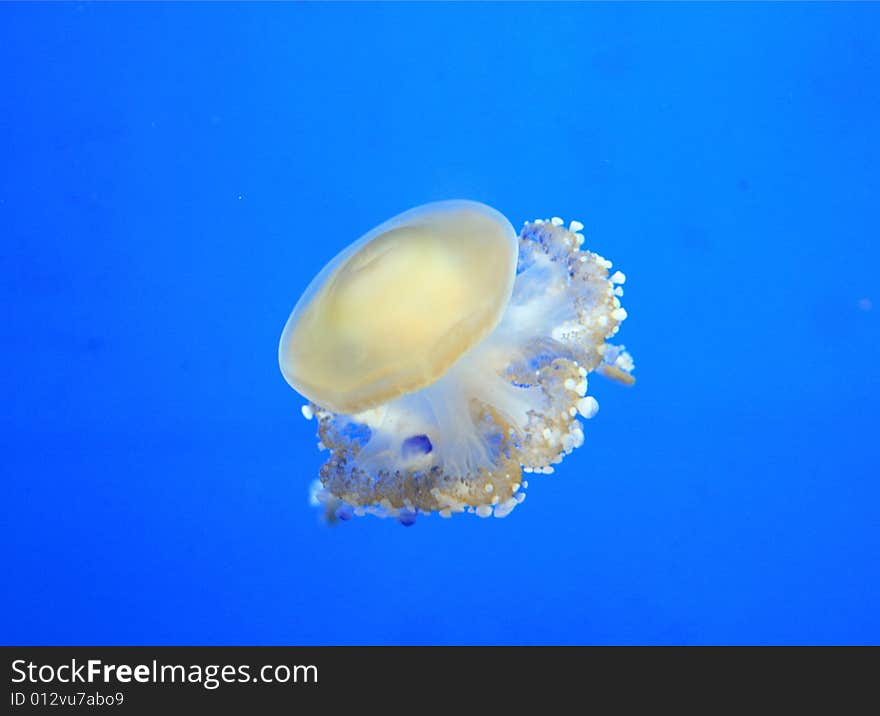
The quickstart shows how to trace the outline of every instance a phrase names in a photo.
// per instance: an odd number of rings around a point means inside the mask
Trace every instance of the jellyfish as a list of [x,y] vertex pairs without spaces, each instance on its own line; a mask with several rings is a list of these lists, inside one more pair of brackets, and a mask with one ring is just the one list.
[[396,517],[402,524],[411,525],[418,514],[506,516],[525,499],[528,475],[554,473],[554,467],[585,441],[582,421],[596,416],[599,404],[588,392],[588,377],[595,372],[631,385],[634,362],[623,346],[609,343],[627,314],[620,304],[625,276],[600,255],[584,249],[583,223],[555,218],[526,222],[519,235],[501,212],[475,201],[455,200],[427,204],[399,214],[371,230],[332,259],[311,282],[289,316],[279,342],[279,364],[286,382],[309,401],[301,407],[304,418],[317,420],[318,447],[330,453],[313,485],[312,498],[332,521],[367,514]]

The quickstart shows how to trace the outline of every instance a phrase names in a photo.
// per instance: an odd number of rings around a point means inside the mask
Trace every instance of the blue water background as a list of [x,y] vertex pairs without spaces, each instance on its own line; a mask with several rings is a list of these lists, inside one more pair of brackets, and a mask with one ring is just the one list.
[[[469,5],[1,5],[0,10],[0,350],[0,470],[2,474],[0,641],[13,644],[788,643],[880,643],[880,368],[880,4]],[[455,197],[481,199],[515,222],[556,215],[586,223],[587,244],[627,273],[623,341],[636,356],[638,383],[632,390],[594,378],[600,413],[587,427],[586,444],[551,476],[532,479],[527,501],[505,520],[421,518],[414,527],[368,518],[327,529],[307,502],[307,487],[324,458],[276,364],[277,339],[288,312],[312,276],[343,246],[391,215],[422,202]]]

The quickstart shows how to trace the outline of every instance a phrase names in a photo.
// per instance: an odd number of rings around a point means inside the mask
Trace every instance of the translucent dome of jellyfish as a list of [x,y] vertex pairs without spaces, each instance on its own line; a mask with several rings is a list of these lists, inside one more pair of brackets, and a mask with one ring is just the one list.
[[330,520],[366,514],[392,516],[410,525],[419,513],[475,513],[482,517],[504,517],[525,499],[526,473],[548,473],[585,440],[581,421],[597,414],[598,402],[587,393],[589,373],[597,372],[631,385],[633,360],[623,347],[608,343],[627,315],[620,302],[625,276],[600,255],[583,249],[582,223],[556,218],[526,222],[518,235],[503,214],[478,202],[458,200],[426,204],[397,215],[364,235],[330,261],[307,288],[284,326],[279,348],[280,367],[286,381],[310,402],[301,408],[305,419],[317,418],[319,447],[330,452],[311,494]]

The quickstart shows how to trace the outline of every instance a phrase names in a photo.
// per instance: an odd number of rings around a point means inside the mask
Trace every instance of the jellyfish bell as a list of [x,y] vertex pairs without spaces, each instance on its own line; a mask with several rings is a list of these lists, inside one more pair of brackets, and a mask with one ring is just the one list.
[[331,452],[312,495],[335,520],[366,513],[395,516],[407,525],[421,512],[474,512],[480,516],[504,516],[525,498],[523,472],[551,473],[562,458],[584,442],[580,419],[593,418],[599,405],[587,392],[587,376],[592,370],[630,384],[633,361],[624,348],[607,342],[627,316],[620,303],[625,277],[600,255],[582,249],[582,224],[555,219],[526,222],[518,237],[507,219],[493,208],[469,200],[429,204],[407,211],[376,227],[335,257],[310,284],[287,320],[279,345],[279,362],[286,381],[309,400],[302,415],[318,420],[319,445]]
[[294,389],[320,406],[341,413],[357,413],[423,387],[439,379],[461,355],[487,335],[498,324],[513,288],[518,248],[516,232],[504,216],[486,205],[468,201],[449,201],[425,205],[400,214],[372,230],[334,258],[312,282],[293,311],[283,331],[279,349],[279,361],[284,378]]

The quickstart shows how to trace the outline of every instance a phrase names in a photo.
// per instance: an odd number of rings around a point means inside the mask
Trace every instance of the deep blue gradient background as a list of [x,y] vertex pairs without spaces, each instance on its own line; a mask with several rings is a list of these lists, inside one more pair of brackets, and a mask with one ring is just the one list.
[[[880,217],[880,5],[5,5],[0,6],[0,141],[2,566],[0,641],[10,644],[643,643],[879,643],[880,400]],[[620,337],[636,356],[638,384],[632,389],[593,379],[602,410],[587,427],[587,443],[552,475],[531,480],[528,500],[505,520],[423,518],[412,528],[369,517],[328,529],[307,502],[307,487],[324,458],[276,364],[276,341],[290,309],[309,280],[338,250],[381,221],[415,204],[451,197],[473,198],[497,206],[514,222],[556,215],[585,222],[589,245],[625,271],[627,320]]]

